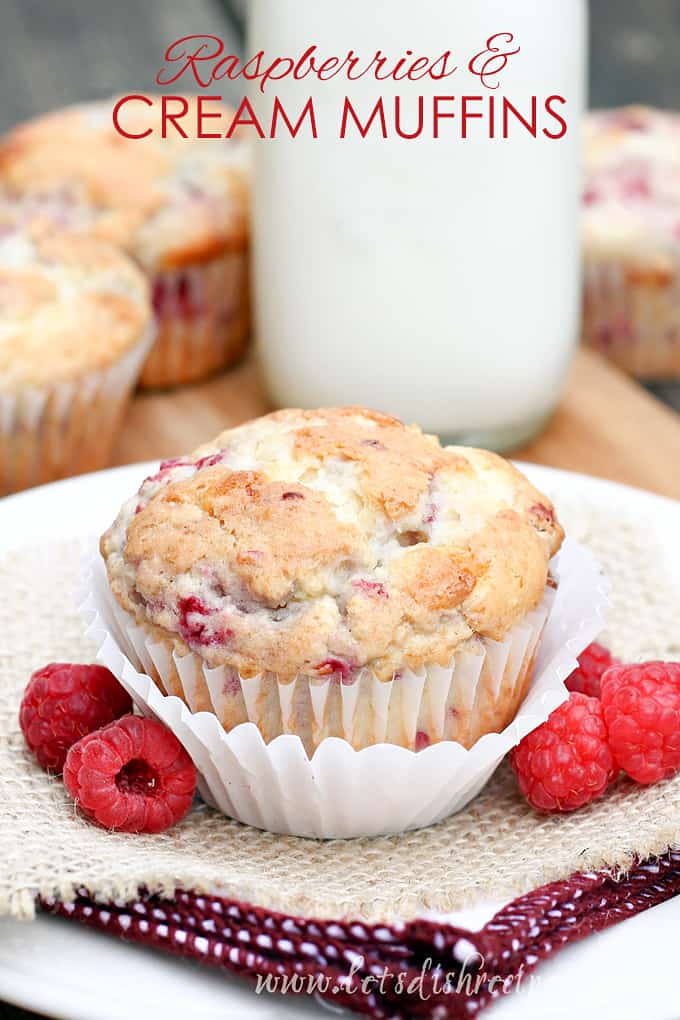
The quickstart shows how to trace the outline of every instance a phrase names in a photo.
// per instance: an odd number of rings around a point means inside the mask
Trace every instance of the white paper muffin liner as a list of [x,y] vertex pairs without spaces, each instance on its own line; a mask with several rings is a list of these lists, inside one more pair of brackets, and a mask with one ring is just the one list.
[[667,380],[680,379],[680,260],[666,278],[660,277],[652,254],[646,269],[643,261],[635,270],[624,256],[618,260],[612,255],[593,255],[585,263],[582,339],[584,343],[596,349],[627,372],[639,378],[653,380]]
[[155,337],[155,329],[151,324],[139,340],[111,365],[101,370],[86,372],[74,379],[43,386],[25,386],[14,392],[0,392],[0,496],[69,476],[106,467],[130,395],[137,381],[141,368]]
[[473,641],[445,667],[433,664],[414,671],[405,668],[388,681],[379,679],[368,669],[361,670],[351,681],[301,674],[285,682],[270,672],[243,679],[236,670],[223,667],[210,668],[195,651],[177,653],[174,641],[148,626],[140,625],[114,599],[105,581],[101,592],[131,661],[154,681],[163,693],[180,697],[194,713],[212,711],[227,732],[245,721],[256,724],[266,742],[286,733],[299,736],[310,757],[323,740],[333,736],[347,740],[356,750],[386,741],[415,751],[446,738],[469,748],[483,733],[501,728],[514,717],[528,686],[537,647],[554,599],[554,591],[548,588],[541,603],[501,642],[481,638]]
[[[149,675],[161,671],[182,676],[185,697],[197,679],[195,653],[168,662],[164,645],[153,647],[146,630],[135,625],[112,597],[101,558],[91,555],[86,562],[82,612],[88,624],[88,635],[97,645],[97,658],[116,675],[143,713],[157,717],[174,732],[190,754],[200,775],[199,790],[204,799],[234,819],[274,832],[317,838],[342,838],[395,833],[432,824],[465,806],[482,788],[507,752],[568,697],[563,682],[576,665],[576,657],[603,629],[607,604],[606,587],[594,557],[578,544],[568,540],[551,567],[559,588],[504,643],[493,643],[491,683],[506,683],[508,660],[522,661],[542,631],[529,690],[512,722],[499,733],[485,733],[468,750],[459,743],[444,739],[416,752],[395,744],[378,742],[357,751],[349,741],[335,736],[322,739],[310,759],[298,735],[286,732],[266,743],[257,725],[245,721],[226,732],[214,711],[191,711],[180,697],[163,694]],[[438,687],[460,687],[473,702],[482,663],[455,663],[455,685],[450,672],[435,666],[419,675],[405,672],[391,684],[404,684],[399,696],[414,729],[417,724],[425,675],[439,668]],[[224,680],[223,670],[201,670],[208,690],[218,692]],[[343,715],[352,716],[351,704],[345,705],[343,689]],[[351,700],[356,684],[345,688]]]
[[207,262],[174,270],[163,270],[154,275],[151,281],[158,336],[141,372],[140,385],[147,388],[166,387],[198,381],[235,362],[243,353],[249,330],[248,260],[246,251],[238,251],[212,259]]

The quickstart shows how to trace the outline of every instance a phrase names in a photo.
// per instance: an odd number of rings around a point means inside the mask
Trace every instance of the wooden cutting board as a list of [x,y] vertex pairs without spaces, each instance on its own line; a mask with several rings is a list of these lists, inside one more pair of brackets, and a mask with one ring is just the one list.
[[[544,433],[529,445],[512,453],[519,459],[604,477],[680,499],[680,417],[595,353],[581,349],[576,354],[560,405]],[[226,428],[271,410],[252,356],[233,370],[201,385],[164,392],[135,396],[115,452],[114,464],[161,458],[187,452]]]

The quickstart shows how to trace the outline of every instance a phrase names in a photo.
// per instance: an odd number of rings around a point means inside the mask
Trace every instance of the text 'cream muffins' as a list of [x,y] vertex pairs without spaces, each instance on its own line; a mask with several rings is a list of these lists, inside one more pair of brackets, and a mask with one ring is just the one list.
[[583,339],[636,377],[658,380],[680,378],[680,114],[641,107],[632,107],[591,113],[585,120],[585,182],[583,202],[583,225],[585,276]]
[[298,734],[310,756],[326,737],[340,737],[357,749],[386,741],[415,751],[445,739],[469,747],[486,733],[499,732],[512,720],[526,692],[551,593],[548,563],[560,546],[563,534],[551,503],[509,463],[486,451],[440,446],[438,440],[383,414],[357,408],[278,412],[225,432],[192,455],[165,462],[124,506],[100,543],[112,595],[123,623],[141,634],[153,678],[165,692],[182,698],[192,710],[213,712],[225,730],[254,721],[266,742],[283,733]]
[[105,466],[129,396],[154,337],[147,280],[131,260],[110,245],[85,237],[48,232],[2,207],[0,211],[0,494]]
[[240,140],[183,138],[177,131],[169,131],[164,139],[160,127],[160,97],[130,100],[119,113],[120,124],[129,134],[140,135],[150,130],[148,137],[125,138],[115,129],[112,116],[116,99],[78,105],[43,116],[13,129],[0,144],[0,190],[31,203],[34,212],[64,230],[87,233],[119,245],[140,264],[150,279],[157,329],[156,341],[142,372],[141,383],[148,386],[168,386],[198,380],[236,360],[242,353],[249,329],[248,271],[247,152]]

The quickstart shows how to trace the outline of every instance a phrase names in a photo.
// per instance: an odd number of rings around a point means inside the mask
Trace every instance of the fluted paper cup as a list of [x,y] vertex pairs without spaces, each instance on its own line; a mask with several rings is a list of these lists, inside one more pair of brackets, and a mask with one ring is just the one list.
[[665,265],[660,270],[658,256],[650,255],[646,262],[642,256],[633,266],[628,259],[594,253],[585,261],[582,337],[584,343],[596,349],[627,372],[639,378],[654,381],[680,380],[680,300],[678,282],[680,278],[680,259],[669,251]]
[[[200,774],[199,788],[204,799],[231,817],[269,831],[318,838],[339,838],[388,834],[429,825],[464,807],[482,788],[507,752],[567,698],[564,680],[576,665],[576,656],[602,631],[607,601],[605,587],[596,562],[584,548],[569,540],[551,568],[559,586],[502,642],[483,642],[474,655],[456,656],[449,668],[429,667],[416,674],[406,671],[387,684],[365,674],[353,685],[335,685],[343,736],[321,737],[310,755],[298,734],[284,732],[267,741],[257,724],[258,687],[253,686],[244,698],[243,692],[253,679],[206,668],[195,653],[180,657],[129,618],[111,595],[102,561],[94,555],[87,560],[82,609],[101,661],[118,677],[142,712],[155,716],[172,729],[191,755]],[[493,705],[495,700],[513,714],[501,732],[466,733],[470,746],[444,737],[447,707],[456,709],[453,715],[481,723],[479,705]],[[431,742],[417,751],[388,741],[391,711],[409,731],[415,745],[425,718],[431,727]],[[267,699],[279,697],[281,726],[290,714],[295,689],[267,677]],[[225,730],[223,698],[239,692],[248,718]],[[308,692],[315,721],[326,719],[329,689]],[[357,750],[352,743],[363,715],[370,717],[375,741]]]
[[157,325],[157,338],[141,371],[140,386],[150,388],[167,387],[199,381],[221,369],[227,368],[239,359],[244,350],[250,326],[248,274],[248,260],[246,251],[237,251],[213,259],[203,264],[158,272],[151,281],[154,307]]
[[23,386],[15,392],[0,392],[0,496],[68,476],[96,470],[108,466],[112,447],[131,393],[137,381],[143,363],[154,340],[155,330],[151,325],[135,344],[109,367],[83,374],[75,379],[37,387]]
[[287,732],[299,736],[310,757],[322,741],[335,735],[349,742],[356,750],[385,741],[416,751],[446,738],[470,747],[483,733],[501,729],[513,719],[528,686],[539,641],[554,599],[554,590],[548,588],[540,605],[517,625],[502,642],[479,638],[467,642],[446,667],[433,664],[414,671],[402,668],[391,680],[380,680],[368,668],[351,677],[298,675],[284,681],[269,672],[243,679],[236,670],[225,667],[208,667],[199,654],[185,649],[178,655],[173,638],[147,624],[140,625],[115,601],[105,580],[97,588],[100,605],[114,621],[130,660],[153,680],[164,694],[179,696],[193,712],[212,711],[227,732],[242,723],[251,722],[257,725],[266,743]]

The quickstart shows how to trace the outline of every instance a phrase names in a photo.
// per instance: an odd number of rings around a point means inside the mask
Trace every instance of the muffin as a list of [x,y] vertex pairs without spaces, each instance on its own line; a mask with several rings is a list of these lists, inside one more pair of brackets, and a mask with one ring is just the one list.
[[147,281],[133,262],[112,246],[90,238],[51,233],[0,208],[0,458],[0,494],[105,466],[127,401],[152,341],[152,316]]
[[[126,139],[114,129],[112,115],[115,99],[66,108],[17,127],[0,142],[0,186],[9,196],[21,196],[32,203],[35,213],[66,229],[87,233],[121,246],[149,276],[157,325],[157,338],[142,372],[141,385],[162,387],[199,380],[235,361],[243,351],[249,327],[247,242],[246,148],[239,140],[182,138],[173,128],[162,138],[160,96],[149,106],[140,101],[127,103],[120,113],[120,122],[129,133],[151,132],[146,138]],[[192,119],[186,120],[189,135],[195,122],[195,100],[189,100]]]
[[226,432],[188,456],[164,462],[125,505],[100,542],[114,608],[147,672],[165,693],[181,697],[193,711],[213,711],[226,731],[246,721],[255,722],[266,742],[285,732],[299,735],[310,755],[326,736],[339,736],[358,748],[385,741],[415,750],[445,739],[470,747],[484,733],[500,731],[512,720],[526,692],[540,634],[547,615],[548,565],[564,537],[551,503],[506,461],[487,451],[441,446],[437,439],[385,415],[358,407],[312,411],[290,410],[276,412]]
[[583,342],[593,346],[630,373],[646,380],[680,379],[680,115],[639,107],[591,113],[586,120],[585,158],[586,166],[583,217],[585,276]]

